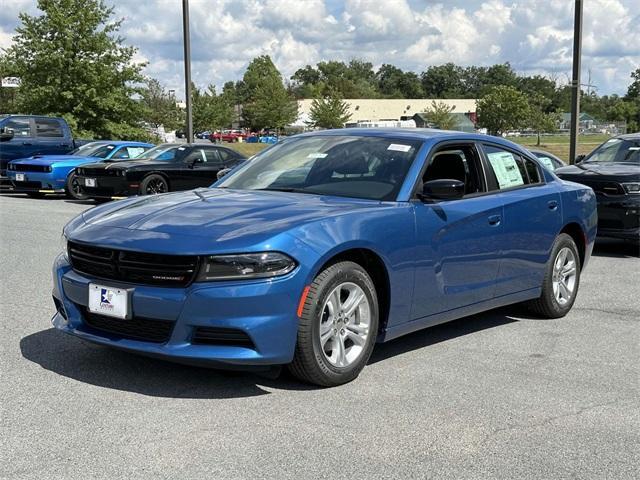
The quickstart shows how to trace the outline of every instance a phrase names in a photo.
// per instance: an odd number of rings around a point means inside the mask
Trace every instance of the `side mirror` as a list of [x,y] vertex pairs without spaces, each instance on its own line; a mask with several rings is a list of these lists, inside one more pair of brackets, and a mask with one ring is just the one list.
[[219,180],[229,173],[232,169],[230,168],[225,168],[218,171],[217,175],[217,179]]
[[421,196],[424,198],[432,199],[447,200],[459,199],[463,197],[465,192],[465,183],[461,181],[453,179],[439,179],[426,182],[423,185]]
[[7,131],[6,128],[2,128],[1,130],[0,128],[0,141],[4,141],[11,140],[14,136],[14,132],[10,130],[11,131]]
[[576,164],[582,162],[586,156],[587,155],[582,154],[577,156],[576,155],[575,162]]

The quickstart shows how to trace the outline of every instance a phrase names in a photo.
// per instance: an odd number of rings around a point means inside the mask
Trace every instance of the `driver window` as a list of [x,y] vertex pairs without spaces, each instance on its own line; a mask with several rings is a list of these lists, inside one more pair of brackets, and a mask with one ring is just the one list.
[[208,160],[207,159],[202,149],[197,149],[199,150],[194,150],[190,153],[186,159],[186,162],[199,164],[200,163],[204,163]]
[[447,179],[459,180],[465,184],[465,195],[483,192],[483,186],[481,178],[480,160],[474,145],[463,146],[447,147],[447,149],[439,151],[433,156],[423,176],[423,182],[434,180]]

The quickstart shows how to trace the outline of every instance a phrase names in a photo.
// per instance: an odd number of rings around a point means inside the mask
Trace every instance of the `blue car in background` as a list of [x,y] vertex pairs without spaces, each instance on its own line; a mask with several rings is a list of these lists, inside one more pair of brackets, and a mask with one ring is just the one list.
[[287,138],[248,161],[208,188],[121,200],[85,211],[63,228],[62,250],[53,263],[54,326],[62,331],[95,343],[179,362],[234,367],[285,365],[302,380],[326,387],[353,380],[366,365],[376,342],[387,341],[423,328],[506,305],[524,302],[535,314],[549,319],[567,315],[577,296],[581,272],[589,260],[596,235],[596,196],[590,187],[560,180],[526,149],[505,140],[484,135],[416,129],[342,129],[309,133]]
[[100,161],[119,161],[135,158],[154,146],[153,144],[141,142],[119,141],[96,141],[84,145],[65,155],[37,155],[27,158],[10,161],[7,170],[7,176],[15,192],[23,192],[32,197],[41,197],[48,193],[65,193],[72,198],[81,199],[87,198],[82,192],[76,178],[75,168],[86,163]]

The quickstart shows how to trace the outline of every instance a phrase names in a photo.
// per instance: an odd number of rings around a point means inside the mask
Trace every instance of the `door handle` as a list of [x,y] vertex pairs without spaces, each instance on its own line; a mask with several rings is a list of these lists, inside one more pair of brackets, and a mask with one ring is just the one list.
[[496,226],[500,224],[501,220],[501,216],[499,215],[493,215],[488,217],[488,221],[491,226]]
[[557,210],[558,208],[558,202],[556,201],[549,201],[548,204],[548,208],[553,211]]
[[64,147],[69,147],[69,144],[64,143],[60,143],[59,146]]
[[30,146],[33,144],[30,142],[23,142],[21,143],[25,146]]

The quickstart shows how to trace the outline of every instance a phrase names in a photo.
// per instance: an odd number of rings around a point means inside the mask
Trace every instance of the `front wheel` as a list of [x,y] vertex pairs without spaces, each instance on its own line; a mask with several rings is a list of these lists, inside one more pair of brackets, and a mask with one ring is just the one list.
[[546,269],[540,297],[527,303],[528,307],[537,314],[545,318],[559,318],[565,316],[571,309],[575,301],[579,286],[581,269],[579,252],[571,236],[563,233],[557,237],[552,248],[550,257]]
[[140,187],[140,195],[152,195],[164,193],[168,192],[169,190],[168,182],[161,175],[153,174],[148,176],[141,182]]
[[74,199],[79,200],[85,200],[89,197],[83,193],[77,174],[75,172],[71,172],[68,176],[66,184],[66,192],[68,196]]
[[377,335],[379,313],[377,296],[375,286],[367,272],[358,264],[347,260],[328,267],[318,275],[310,286],[300,315],[296,348],[293,361],[289,366],[290,371],[301,380],[322,386],[334,386],[346,383],[356,378],[365,366],[372,352]]

